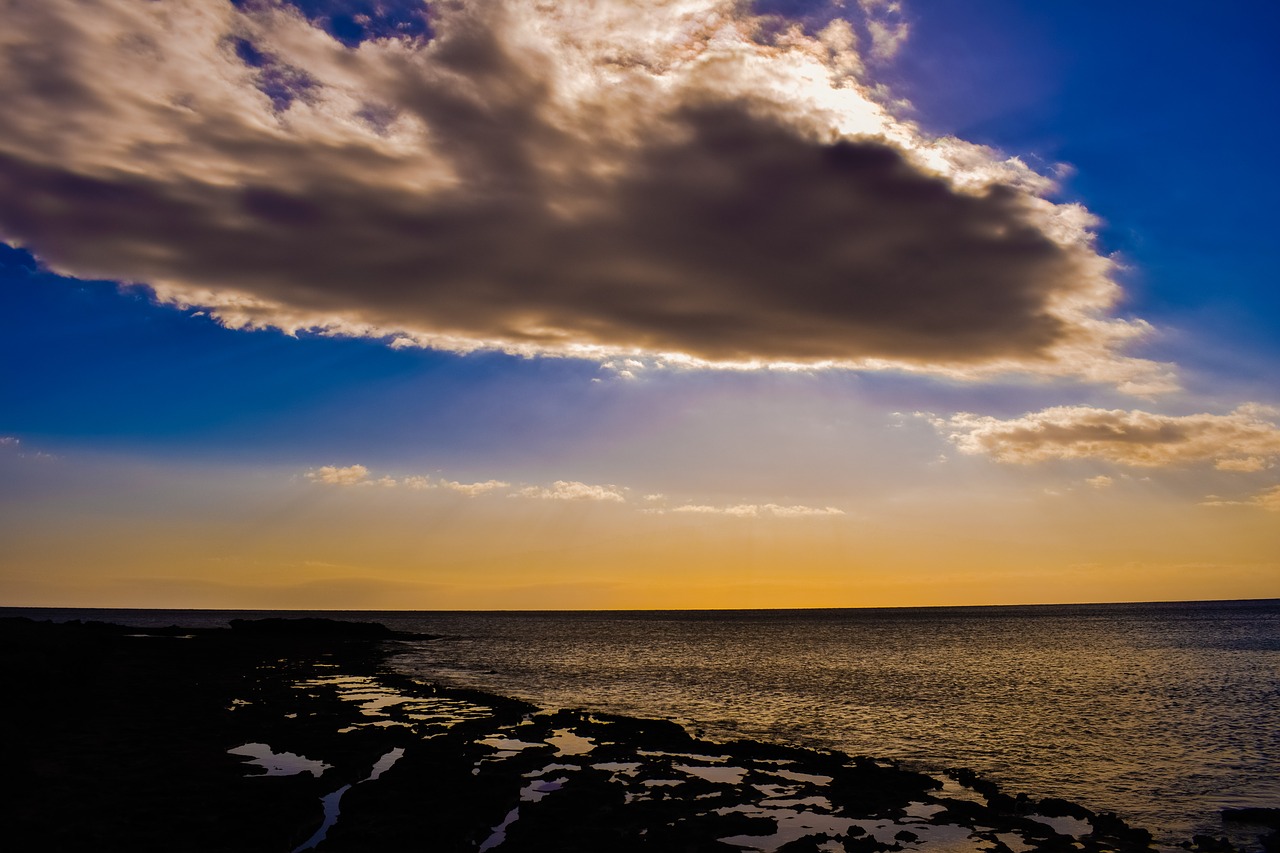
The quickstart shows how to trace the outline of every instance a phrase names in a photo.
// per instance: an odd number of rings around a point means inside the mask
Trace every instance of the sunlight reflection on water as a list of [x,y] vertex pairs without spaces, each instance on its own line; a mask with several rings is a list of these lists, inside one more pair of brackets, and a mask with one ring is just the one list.
[[895,757],[930,767],[971,766],[1013,790],[1070,798],[1098,811],[1112,810],[1165,836],[1216,829],[1219,808],[1280,804],[1280,711],[1280,604],[1150,605],[871,611],[689,613],[429,614],[400,624],[452,636],[444,641],[417,644],[395,663],[420,678],[514,695],[550,707],[575,707],[678,720],[713,737],[753,737]]

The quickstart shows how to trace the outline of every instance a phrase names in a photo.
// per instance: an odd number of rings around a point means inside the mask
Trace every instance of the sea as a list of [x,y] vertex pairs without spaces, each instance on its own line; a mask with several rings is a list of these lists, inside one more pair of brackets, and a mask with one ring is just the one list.
[[521,698],[548,708],[568,707],[677,721],[703,737],[722,740],[748,738],[889,758],[931,772],[967,766],[1013,793],[1065,798],[1150,829],[1164,848],[1201,833],[1231,837],[1243,849],[1258,849],[1257,836],[1222,825],[1222,808],[1280,807],[1280,600],[1214,602],[922,608],[705,611],[437,612],[0,609],[0,614],[46,619],[97,619],[141,626],[218,627],[232,618],[310,615],[381,622],[395,629],[442,635],[440,640],[404,643],[393,661],[396,669],[420,679]]

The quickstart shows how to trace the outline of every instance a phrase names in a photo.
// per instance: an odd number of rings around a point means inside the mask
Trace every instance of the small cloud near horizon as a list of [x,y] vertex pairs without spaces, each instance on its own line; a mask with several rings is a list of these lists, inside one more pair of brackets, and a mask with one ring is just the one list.
[[1280,458],[1280,430],[1275,421],[1276,409],[1256,404],[1246,404],[1225,415],[1203,413],[1180,416],[1158,414],[1142,411],[1109,410],[1087,406],[1060,406],[1006,420],[964,412],[947,418],[928,416],[931,424],[964,454],[988,456],[998,462],[1024,465],[1053,460],[1100,460],[1124,466],[1154,468],[1210,463],[1218,470],[1245,473],[1257,472],[1273,467]]
[[717,515],[746,518],[751,517],[769,516],[781,518],[844,516],[844,511],[830,506],[821,508],[798,505],[781,505],[769,503],[767,504],[743,504],[719,506],[696,504],[688,504],[667,508],[645,510],[646,513],[655,514],[677,513],[686,514]]
[[[443,490],[455,492],[473,498],[493,493],[506,493],[507,498],[571,502],[595,502],[630,504],[628,487],[611,484],[591,484],[578,481],[557,480],[548,485],[514,484],[494,479],[473,483],[464,483],[422,475],[410,475],[397,478],[387,475],[375,477],[365,465],[325,466],[306,472],[307,481],[323,485],[343,487],[366,487],[376,485],[405,488],[412,491]],[[725,505],[688,503],[666,506],[667,497],[659,492],[642,495],[640,512],[647,515],[692,514],[749,517],[795,518],[845,516],[845,511],[832,506],[818,507],[772,503],[748,503]]]
[[548,500],[626,502],[626,496],[619,487],[612,485],[593,485],[575,481],[556,481],[549,487],[529,486],[511,494],[510,497],[516,497]]
[[1254,495],[1250,498],[1243,500],[1229,500],[1214,496],[1208,496],[1200,505],[1213,507],[1236,506],[1255,507],[1266,511],[1280,513],[1280,484]]

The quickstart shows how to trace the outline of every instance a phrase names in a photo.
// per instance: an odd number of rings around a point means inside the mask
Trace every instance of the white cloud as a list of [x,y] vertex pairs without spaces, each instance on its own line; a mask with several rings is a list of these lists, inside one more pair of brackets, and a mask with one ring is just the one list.
[[1250,506],[1273,512],[1280,512],[1280,485],[1263,491],[1245,500],[1228,500],[1215,496],[1210,496],[1200,503],[1206,506]]
[[773,515],[780,517],[816,517],[845,515],[844,511],[833,507],[812,507],[795,505],[787,506],[772,504],[766,504],[761,509]]
[[1271,466],[1269,458],[1265,456],[1251,455],[1239,457],[1218,459],[1215,466],[1220,470],[1243,472],[1255,472]]
[[1253,497],[1250,502],[1253,504],[1269,511],[1280,512],[1280,486],[1276,486]]
[[[403,487],[412,491],[447,490],[474,497],[511,489],[507,497],[540,500],[583,502],[628,503],[628,487],[611,484],[591,484],[578,481],[557,480],[548,485],[523,484],[516,486],[508,482],[494,479],[481,482],[465,483],[422,475],[411,475],[398,478],[386,475],[374,476],[366,466],[356,464],[347,467],[325,466],[307,472],[306,479],[326,485]],[[795,518],[844,516],[844,510],[829,506],[820,507],[771,503],[752,503],[717,505],[687,503],[674,506],[666,506],[667,497],[660,493],[648,493],[641,498],[644,508],[637,508],[640,513],[658,515],[670,513],[750,517]]]
[[769,503],[767,504],[744,504],[720,506],[689,504],[673,507],[669,509],[654,511],[660,513],[667,512],[676,513],[721,515],[739,517],[747,517],[770,516],[784,518],[835,516],[845,515],[844,511],[833,507],[824,507],[820,508],[797,505],[787,506]]
[[1280,456],[1280,429],[1275,422],[1276,410],[1256,404],[1246,404],[1223,416],[1205,413],[1182,416],[1161,415],[1142,411],[1109,410],[1084,406],[1055,407],[1007,420],[961,412],[949,418],[931,418],[931,423],[965,454],[985,454],[1000,462],[1026,464],[1055,459],[1095,459],[1133,467],[1163,467],[1212,462],[1219,471],[1256,472],[1272,466]]
[[892,59],[898,52],[909,36],[910,26],[903,18],[902,3],[889,0],[858,0],[858,4],[867,17],[866,25],[872,41],[871,54],[875,59],[884,60]]
[[520,497],[551,500],[582,501],[625,502],[626,498],[621,489],[613,485],[593,485],[575,481],[561,481],[556,481],[549,487],[531,486],[525,487],[512,494],[512,497]]
[[[512,488],[512,483],[495,479],[479,482],[467,483],[422,475],[410,475],[399,478],[388,475],[374,476],[366,466],[357,464],[345,467],[325,466],[306,472],[306,478],[312,482],[329,485],[346,486],[379,486],[388,488],[403,487],[412,491],[439,490],[454,492],[471,498]],[[626,502],[625,489],[611,485],[593,485],[575,481],[557,480],[549,486],[525,485],[509,496],[552,500]]]
[[674,507],[667,511],[674,513],[707,514],[725,515],[743,517],[753,517],[759,514],[759,506],[748,504],[725,506],[697,505],[689,504]]
[[503,481],[493,480],[471,483],[462,483],[454,481],[441,480],[438,484],[440,488],[454,491],[472,497],[503,489],[509,488],[511,484]]
[[326,466],[307,472],[306,477],[313,482],[331,485],[347,486],[368,484],[369,471],[366,466],[357,464],[344,467]]
[[1096,489],[1106,489],[1113,485],[1114,481],[1112,477],[1105,475],[1100,475],[1084,480],[1088,485]]
[[0,446],[17,446],[21,443],[18,438],[10,436],[0,436]]
[[456,492],[472,497],[510,487],[509,483],[497,480],[469,483],[434,478],[423,475],[408,475],[398,479],[389,475],[384,475],[372,480],[367,467],[359,465],[354,465],[346,468],[324,467],[308,473],[307,477],[313,481],[341,485],[377,485],[390,488],[402,486],[407,489],[417,491],[439,489]]

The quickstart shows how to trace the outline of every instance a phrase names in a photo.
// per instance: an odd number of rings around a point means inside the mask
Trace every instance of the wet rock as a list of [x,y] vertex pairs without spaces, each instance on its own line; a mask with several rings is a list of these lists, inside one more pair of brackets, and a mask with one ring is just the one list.
[[963,785],[975,791],[988,799],[1001,794],[995,783],[980,777],[972,770],[967,768],[954,768],[946,771],[946,775]]
[[1112,812],[1100,812],[1088,818],[1094,827],[1094,835],[1099,838],[1108,839],[1127,847],[1143,848],[1149,846],[1153,840],[1151,833],[1145,829],[1132,827]]
[[852,764],[837,771],[832,783],[826,788],[829,799],[846,813],[855,816],[870,816],[902,808],[910,802],[922,800],[929,792],[943,787],[938,780],[928,775],[893,767],[886,767],[869,758],[859,757],[852,760]]
[[778,848],[776,853],[820,853],[824,848],[819,845],[834,839],[830,836],[825,834],[819,834],[796,839],[785,844]]
[[1092,811],[1078,804],[1058,798],[1045,798],[1040,800],[1036,806],[1035,811],[1048,817],[1070,817],[1078,819],[1091,821],[1095,816]]
[[884,853],[884,851],[895,851],[903,849],[901,845],[897,844],[890,845],[880,841],[873,836],[868,834],[844,839],[844,849],[849,853]]
[[652,750],[687,751],[695,739],[682,727],[673,721],[632,718],[607,714],[592,714],[593,718],[609,724],[611,736],[615,739],[633,744],[640,748]]
[[251,620],[233,619],[229,622],[233,634],[246,637],[297,640],[379,640],[402,639],[436,639],[435,635],[427,635],[393,631],[380,623],[347,621],[315,617],[293,618],[281,618],[271,617]]
[[1221,815],[1224,822],[1244,823],[1280,829],[1280,808],[1242,808],[1240,809],[1223,809]]
[[989,807],[998,811],[1008,813],[1016,813],[1018,810],[1018,802],[1012,797],[1006,794],[997,791],[986,796],[986,800]]
[[945,811],[935,815],[935,819],[947,823],[974,826],[989,816],[990,810],[989,806],[966,800],[958,800],[947,798],[940,798],[936,801],[945,807]]

